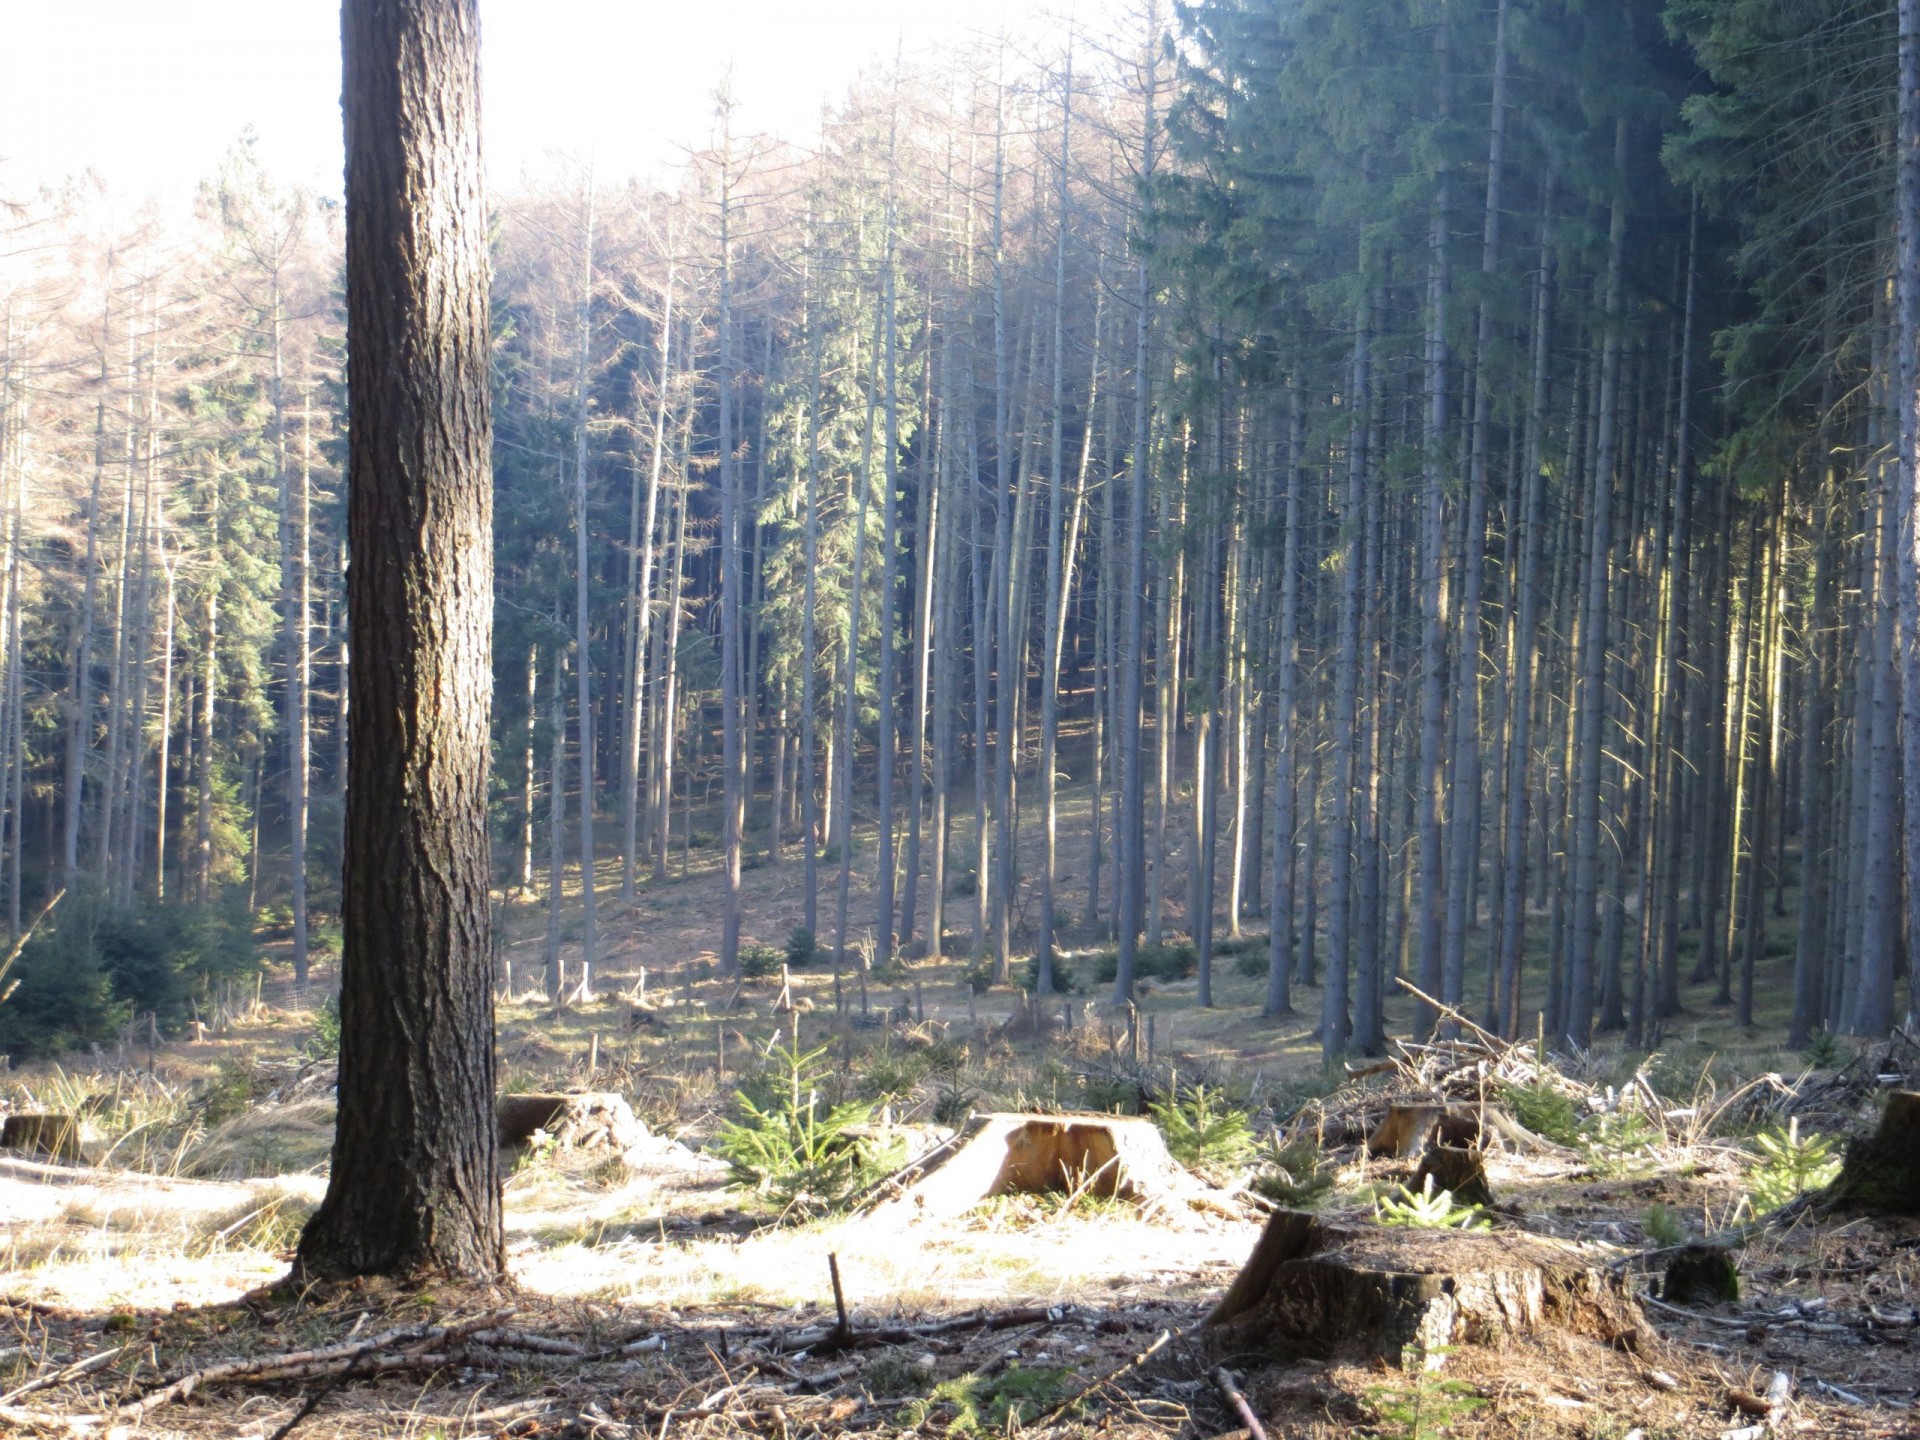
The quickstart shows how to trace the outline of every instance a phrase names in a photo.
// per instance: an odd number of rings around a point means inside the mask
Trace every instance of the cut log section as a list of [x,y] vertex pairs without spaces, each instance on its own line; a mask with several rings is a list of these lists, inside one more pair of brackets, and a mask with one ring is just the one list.
[[1084,1193],[1162,1210],[1199,1209],[1235,1215],[1213,1190],[1173,1160],[1158,1129],[1150,1120],[1101,1114],[995,1114],[975,1116],[952,1138],[875,1187],[866,1201],[874,1217],[952,1219],[992,1197],[1017,1193]]
[[1849,1141],[1840,1174],[1828,1189],[1824,1198],[1830,1203],[1884,1213],[1920,1215],[1920,1091],[1897,1090],[1890,1093],[1876,1133]]
[[1336,1221],[1285,1209],[1272,1215],[1251,1257],[1205,1323],[1228,1347],[1286,1358],[1356,1355],[1419,1368],[1438,1369],[1450,1347],[1465,1344],[1496,1346],[1548,1326],[1610,1343],[1638,1344],[1645,1322],[1603,1249],[1514,1232],[1486,1233],[1387,1227],[1361,1220]]

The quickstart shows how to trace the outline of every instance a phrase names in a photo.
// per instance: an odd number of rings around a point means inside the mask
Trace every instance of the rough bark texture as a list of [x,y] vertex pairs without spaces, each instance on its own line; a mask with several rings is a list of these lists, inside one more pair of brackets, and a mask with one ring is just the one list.
[[300,1241],[297,1266],[307,1276],[446,1274],[488,1283],[504,1276],[501,1188],[495,1118],[486,792],[490,698],[491,556],[488,268],[478,129],[478,24],[476,0],[346,0],[343,11],[347,215],[351,706],[344,876],[339,1113],[328,1194]]
[[1360,1354],[1422,1368],[1439,1368],[1449,1348],[1461,1344],[1500,1345],[1537,1328],[1553,1326],[1610,1342],[1636,1343],[1644,1324],[1620,1277],[1610,1272],[1602,1252],[1533,1235],[1386,1228],[1364,1222],[1339,1223],[1284,1209],[1273,1214],[1252,1255],[1205,1324],[1221,1342],[1241,1350],[1286,1356]]

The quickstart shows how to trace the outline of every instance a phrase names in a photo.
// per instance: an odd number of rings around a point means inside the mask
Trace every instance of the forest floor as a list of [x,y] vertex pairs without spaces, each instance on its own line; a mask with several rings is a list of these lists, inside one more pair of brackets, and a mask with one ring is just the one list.
[[[863,1098],[925,1131],[968,1110],[1140,1109],[1205,1084],[1248,1115],[1258,1135],[1313,1137],[1320,1211],[1364,1219],[1411,1165],[1367,1156],[1330,1118],[1380,1110],[1420,1060],[1361,1077],[1323,1072],[1311,1028],[1319,991],[1302,990],[1293,1021],[1260,1021],[1261,978],[1223,957],[1212,1010],[1198,1008],[1191,979],[1143,986],[1138,1031],[1105,1007],[1091,947],[1068,960],[1082,987],[1033,1013],[1018,989],[973,990],[965,937],[862,988],[821,963],[780,975],[725,985],[712,975],[718,855],[696,847],[691,875],[641,884],[637,905],[621,909],[614,865],[600,872],[601,947],[590,995],[556,1007],[538,993],[545,910],[503,901],[502,954],[515,983],[499,1004],[502,1089],[618,1091],[659,1139],[643,1160],[555,1146],[511,1156],[506,1200],[512,1292],[484,1295],[360,1288],[293,1295],[274,1288],[323,1184],[332,1117],[320,973],[302,998],[276,967],[253,999],[223,1006],[205,1035],[30,1066],[0,1078],[0,1108],[85,1114],[87,1165],[0,1157],[0,1430],[276,1438],[287,1434],[449,1436],[976,1434],[1053,1430],[1167,1437],[1245,1433],[1210,1371],[1230,1365],[1271,1437],[1659,1437],[1920,1434],[1920,1222],[1810,1215],[1747,1240],[1738,1302],[1691,1312],[1646,1305],[1649,1331],[1635,1348],[1550,1328],[1499,1349],[1459,1345],[1436,1374],[1366,1362],[1223,1353],[1201,1324],[1259,1237],[1265,1205],[1242,1188],[1261,1161],[1214,1168],[1220,1205],[1154,1213],[1084,1193],[1001,1196],[953,1222],[885,1228],[865,1214],[787,1221],[701,1150],[777,1045],[830,1043],[826,1099]],[[1752,1033],[1697,999],[1653,1054],[1623,1054],[1616,1040],[1559,1064],[1581,1130],[1569,1143],[1492,1152],[1493,1224],[1606,1246],[1623,1267],[1678,1237],[1717,1234],[1753,1215],[1757,1132],[1792,1117],[1834,1139],[1872,1124],[1880,1067],[1915,1055],[1781,1054],[1788,956],[1769,954],[1756,989],[1768,1009]],[[793,857],[746,873],[747,934],[777,947],[800,922],[801,864]],[[232,1360],[255,1368],[134,1413],[164,1383]],[[1764,1419],[1742,1412],[1779,1371],[1793,1396]],[[838,1257],[851,1331],[836,1333],[828,1257]],[[822,865],[822,931],[831,930],[834,868]],[[568,975],[578,978],[578,928],[569,905]]]

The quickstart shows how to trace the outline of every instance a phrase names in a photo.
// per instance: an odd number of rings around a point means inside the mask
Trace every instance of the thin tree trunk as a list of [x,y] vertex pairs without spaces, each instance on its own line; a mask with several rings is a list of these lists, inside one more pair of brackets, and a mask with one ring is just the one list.
[[642,718],[645,712],[643,687],[648,656],[652,609],[651,596],[655,530],[664,464],[668,410],[671,387],[673,307],[676,271],[673,259],[669,260],[658,330],[657,380],[649,463],[644,505],[630,505],[628,554],[638,553],[628,584],[628,673],[625,701],[628,720],[623,759],[623,817],[622,904],[630,909],[634,904],[635,873],[637,868],[639,791]]
[[1575,749],[1579,771],[1575,779],[1572,868],[1573,892],[1568,968],[1569,1002],[1563,1030],[1567,1041],[1584,1049],[1591,1041],[1595,995],[1594,959],[1597,942],[1600,802],[1612,543],[1612,491],[1615,456],[1621,342],[1617,326],[1623,303],[1623,272],[1626,226],[1626,165],[1628,125],[1624,116],[1615,121],[1615,197],[1611,210],[1600,389],[1588,514],[1589,542],[1582,625]]
[[[1132,1001],[1137,948],[1143,924],[1145,891],[1144,774],[1140,732],[1145,644],[1145,595],[1149,582],[1146,548],[1150,470],[1153,295],[1148,255],[1143,246],[1137,254],[1135,284],[1134,432],[1128,474],[1127,567],[1125,585],[1125,617],[1117,659],[1121,683],[1119,722],[1115,739],[1121,766],[1121,797],[1116,819],[1118,882],[1116,889],[1117,958],[1112,1000],[1117,1006]],[[1151,175],[1155,167],[1158,37],[1159,17],[1157,0],[1149,0],[1143,112],[1141,175]]]

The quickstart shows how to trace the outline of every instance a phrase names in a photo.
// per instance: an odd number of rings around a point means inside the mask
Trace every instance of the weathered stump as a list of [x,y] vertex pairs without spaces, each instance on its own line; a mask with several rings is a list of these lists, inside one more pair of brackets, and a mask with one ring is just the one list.
[[1391,1364],[1438,1368],[1448,1348],[1463,1344],[1498,1346],[1535,1329],[1551,1326],[1611,1343],[1637,1344],[1644,1323],[1620,1276],[1612,1273],[1603,1250],[1533,1235],[1385,1227],[1362,1220],[1335,1222],[1295,1210],[1273,1214],[1255,1250],[1205,1324],[1235,1349],[1266,1352],[1282,1358],[1355,1354],[1383,1359]]
[[523,1094],[499,1096],[496,1106],[500,1145],[509,1149],[529,1145],[536,1132],[543,1132],[565,1148],[625,1150],[648,1139],[650,1133],[620,1094],[591,1092],[570,1094]]
[[1427,1180],[1431,1179],[1434,1191],[1448,1191],[1461,1205],[1493,1206],[1494,1200],[1485,1170],[1484,1153],[1479,1147],[1436,1144],[1427,1150],[1408,1188],[1417,1193],[1422,1191]]
[[1885,1213],[1920,1214],[1920,1091],[1891,1091],[1875,1134],[1849,1141],[1841,1172],[1823,1196],[1828,1203]]
[[7,1116],[0,1124],[0,1148],[15,1149],[60,1160],[78,1163],[83,1161],[81,1126],[76,1116],[61,1114],[24,1113]]
[[1407,1159],[1421,1154],[1431,1140],[1437,1139],[1439,1143],[1466,1146],[1478,1144],[1481,1133],[1480,1118],[1475,1108],[1469,1105],[1440,1102],[1401,1102],[1390,1105],[1386,1114],[1367,1139],[1368,1155]]
[[1731,1251],[1724,1246],[1698,1243],[1685,1246],[1672,1256],[1665,1269],[1660,1298],[1671,1304],[1688,1306],[1727,1303],[1738,1300],[1740,1292],[1738,1269]]

